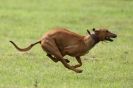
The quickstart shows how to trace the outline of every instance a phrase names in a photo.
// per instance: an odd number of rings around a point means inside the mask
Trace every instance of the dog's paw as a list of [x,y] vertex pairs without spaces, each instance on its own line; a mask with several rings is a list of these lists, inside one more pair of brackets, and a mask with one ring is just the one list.
[[83,70],[78,69],[77,68],[75,72],[78,73],[82,73]]

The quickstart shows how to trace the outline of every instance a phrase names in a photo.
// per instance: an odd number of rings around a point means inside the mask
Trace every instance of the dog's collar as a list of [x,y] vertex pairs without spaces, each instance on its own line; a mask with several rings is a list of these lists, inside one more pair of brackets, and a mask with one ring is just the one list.
[[95,34],[91,34],[91,36],[94,40],[96,44],[97,43],[100,41],[98,36]]

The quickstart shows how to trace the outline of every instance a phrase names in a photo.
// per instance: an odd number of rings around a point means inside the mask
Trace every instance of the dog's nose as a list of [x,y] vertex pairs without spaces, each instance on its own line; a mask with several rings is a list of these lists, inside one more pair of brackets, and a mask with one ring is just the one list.
[[115,34],[114,33],[113,38],[116,38],[118,36]]

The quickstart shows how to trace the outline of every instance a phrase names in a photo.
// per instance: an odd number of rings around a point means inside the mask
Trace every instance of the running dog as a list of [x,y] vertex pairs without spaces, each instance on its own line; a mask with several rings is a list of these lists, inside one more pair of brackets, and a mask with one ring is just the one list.
[[[108,30],[103,28],[95,30],[97,29],[93,28],[93,33],[90,33],[89,29],[88,31],[87,29],[88,35],[84,36],[80,35],[76,33],[72,32],[65,28],[54,28],[54,29],[44,34],[44,35],[40,40],[35,43],[31,44],[26,48],[20,48],[12,41],[10,41],[15,47],[18,50],[24,52],[30,50],[33,46],[37,44],[41,44],[42,49],[46,52],[48,57],[55,62],[56,62],[60,61],[65,67],[76,72],[76,73],[80,73],[83,71],[79,69],[76,68],[79,67],[82,65],[81,59],[80,57],[86,54],[97,44],[101,41],[111,41],[112,43],[113,39],[111,38],[116,38],[117,36],[116,34],[112,33]],[[65,55],[69,55],[70,56],[75,57],[78,63],[77,65],[72,66],[67,63],[70,61],[64,58]]]

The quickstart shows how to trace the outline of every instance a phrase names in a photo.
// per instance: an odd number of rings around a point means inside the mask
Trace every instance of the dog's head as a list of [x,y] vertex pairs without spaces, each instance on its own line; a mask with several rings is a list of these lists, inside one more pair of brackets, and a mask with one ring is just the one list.
[[[113,33],[106,29],[100,29],[96,30],[95,28],[91,29],[93,30],[95,35],[96,35],[100,42],[101,41],[113,41],[112,37],[113,38],[116,38],[117,36],[117,35]],[[89,30],[88,33],[90,34]]]

